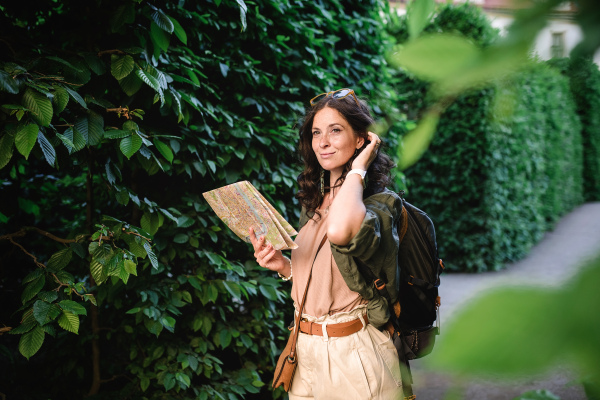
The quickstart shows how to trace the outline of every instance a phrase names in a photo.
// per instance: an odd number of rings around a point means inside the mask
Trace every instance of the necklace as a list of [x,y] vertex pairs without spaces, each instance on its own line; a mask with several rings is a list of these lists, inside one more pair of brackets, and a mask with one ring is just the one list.
[[332,203],[333,199],[333,188],[331,188],[329,195],[329,204],[325,209],[325,213],[327,216],[330,207]]

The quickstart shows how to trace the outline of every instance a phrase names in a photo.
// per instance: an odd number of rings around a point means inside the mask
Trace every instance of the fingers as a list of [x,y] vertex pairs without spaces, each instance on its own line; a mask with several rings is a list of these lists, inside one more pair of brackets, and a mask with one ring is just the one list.
[[254,249],[255,253],[263,247],[265,239],[263,235],[261,237],[257,239],[253,228],[251,227],[250,226],[249,233],[249,237]]

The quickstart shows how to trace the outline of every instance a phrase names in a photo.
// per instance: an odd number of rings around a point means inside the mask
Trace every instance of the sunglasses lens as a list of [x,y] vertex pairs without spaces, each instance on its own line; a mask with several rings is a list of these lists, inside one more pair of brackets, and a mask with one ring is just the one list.
[[337,99],[338,98],[343,98],[349,95],[352,91],[351,89],[342,89],[333,93],[332,97]]
[[321,100],[325,98],[327,95],[327,93],[323,93],[315,97],[310,101],[311,105],[313,105],[317,103]]

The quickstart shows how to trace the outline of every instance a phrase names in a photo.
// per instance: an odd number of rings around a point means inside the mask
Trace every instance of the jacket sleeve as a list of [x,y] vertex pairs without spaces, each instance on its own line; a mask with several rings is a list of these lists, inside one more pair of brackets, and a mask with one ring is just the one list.
[[332,245],[332,248],[343,254],[358,258],[367,265],[376,266],[382,266],[390,262],[390,259],[397,256],[398,239],[398,235],[395,223],[398,213],[398,207],[401,207],[401,203],[392,195],[388,192],[371,196],[365,200],[366,214],[359,230],[347,245],[342,246]]

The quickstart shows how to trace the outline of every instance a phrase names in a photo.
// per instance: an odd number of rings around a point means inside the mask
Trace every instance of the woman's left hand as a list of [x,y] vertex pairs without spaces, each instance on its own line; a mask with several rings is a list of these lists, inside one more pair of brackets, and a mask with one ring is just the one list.
[[370,142],[358,155],[353,161],[352,165],[352,169],[361,169],[366,171],[377,155],[377,153],[381,143],[381,139],[376,134],[372,132],[368,132],[368,139]]

